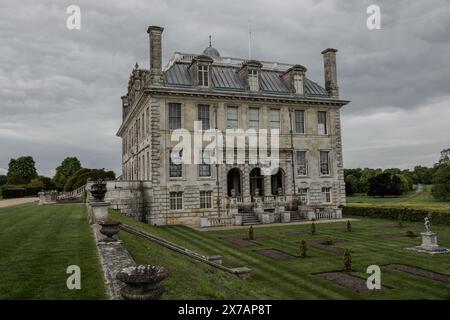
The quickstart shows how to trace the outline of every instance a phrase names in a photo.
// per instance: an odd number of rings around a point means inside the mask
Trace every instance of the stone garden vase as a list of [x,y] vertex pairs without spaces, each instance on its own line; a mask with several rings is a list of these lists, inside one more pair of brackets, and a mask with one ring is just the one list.
[[163,286],[160,282],[167,278],[168,274],[167,270],[163,267],[147,265],[139,265],[141,266],[125,268],[117,274],[116,278],[127,285],[122,288],[121,293],[122,297],[126,300],[159,300],[165,290]]
[[110,242],[117,241],[113,236],[117,234],[119,231],[119,227],[121,223],[119,222],[109,220],[107,221],[102,221],[99,223],[101,227],[100,232],[101,233],[107,237],[101,241],[107,242]]
[[101,179],[99,179],[93,183],[90,190],[91,194],[93,197],[95,202],[103,202],[107,191],[106,184],[106,182]]

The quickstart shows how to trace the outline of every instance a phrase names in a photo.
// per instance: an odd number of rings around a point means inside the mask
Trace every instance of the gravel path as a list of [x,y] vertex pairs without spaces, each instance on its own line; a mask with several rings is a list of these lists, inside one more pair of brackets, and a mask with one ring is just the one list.
[[26,203],[35,202],[39,200],[39,198],[37,197],[33,197],[31,198],[18,198],[12,199],[0,200],[0,208],[13,206]]

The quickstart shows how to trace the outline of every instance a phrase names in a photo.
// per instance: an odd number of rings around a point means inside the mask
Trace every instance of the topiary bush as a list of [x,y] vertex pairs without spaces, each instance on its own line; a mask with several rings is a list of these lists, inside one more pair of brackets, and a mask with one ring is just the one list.
[[349,250],[345,250],[344,255],[344,271],[347,272],[351,272],[352,270],[352,259],[351,254]]
[[432,212],[418,209],[406,208],[391,208],[369,207],[350,207],[348,206],[343,208],[343,214],[353,216],[358,216],[383,219],[398,220],[399,215],[402,214],[402,221],[419,222],[423,222],[425,217],[430,216],[432,223],[437,224],[441,224],[450,225],[450,213],[444,212]]
[[310,231],[311,235],[315,235],[316,233],[316,229],[315,224],[313,221],[311,224],[311,229]]
[[248,239],[250,240],[254,240],[254,233],[253,228],[251,225],[248,232]]
[[348,220],[347,223],[346,228],[347,232],[352,232],[352,226],[350,220]]
[[307,252],[306,241],[304,240],[302,240],[300,244],[300,257],[304,257],[303,258],[307,256]]

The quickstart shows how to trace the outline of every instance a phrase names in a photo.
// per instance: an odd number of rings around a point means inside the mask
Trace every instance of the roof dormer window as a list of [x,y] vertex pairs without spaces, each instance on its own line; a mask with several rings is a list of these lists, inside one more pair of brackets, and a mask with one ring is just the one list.
[[250,91],[259,91],[258,72],[257,70],[251,69],[248,72],[248,82]]
[[303,80],[303,76],[299,74],[295,74],[293,77],[293,82],[295,93],[304,95],[304,87]]
[[288,86],[290,90],[299,95],[304,95],[305,93],[305,74],[307,70],[304,66],[298,65],[294,65],[285,72],[282,76],[282,77]]
[[209,87],[209,66],[207,65],[199,65],[198,68],[198,85],[204,87]]

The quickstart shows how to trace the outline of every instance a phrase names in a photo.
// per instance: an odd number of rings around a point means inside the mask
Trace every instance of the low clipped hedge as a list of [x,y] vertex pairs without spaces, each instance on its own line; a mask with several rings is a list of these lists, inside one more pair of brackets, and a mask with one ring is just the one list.
[[0,189],[3,199],[21,198],[24,197],[37,196],[38,194],[41,190],[41,188],[24,187],[18,186],[4,186]]
[[432,223],[450,225],[450,213],[442,212],[433,212],[428,210],[424,210],[408,208],[393,208],[371,207],[343,207],[343,214],[347,215],[358,216],[373,218],[396,220],[400,219],[404,221],[417,222],[423,222],[425,217],[431,217]]
[[1,190],[3,199],[21,198],[25,196],[25,188],[2,188]]

